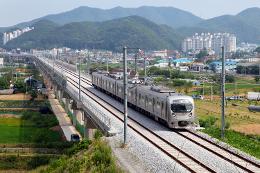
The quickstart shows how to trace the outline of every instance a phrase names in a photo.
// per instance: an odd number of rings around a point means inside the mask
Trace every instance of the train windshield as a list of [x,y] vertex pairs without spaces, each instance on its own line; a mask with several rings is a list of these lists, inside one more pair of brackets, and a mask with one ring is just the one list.
[[174,100],[172,104],[171,105],[171,110],[174,112],[191,112],[193,108],[193,107],[192,103],[187,100]]

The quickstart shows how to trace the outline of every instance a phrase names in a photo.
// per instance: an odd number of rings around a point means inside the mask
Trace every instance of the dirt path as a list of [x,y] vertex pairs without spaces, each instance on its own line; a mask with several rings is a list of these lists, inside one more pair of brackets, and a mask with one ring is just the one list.
[[79,134],[77,135],[81,136],[79,133],[72,124],[70,119],[69,117],[57,99],[55,99],[55,94],[54,96],[53,91],[49,91],[49,95],[48,97],[53,111],[57,118],[59,122],[59,124],[62,130],[64,135],[65,135],[67,141],[70,141],[71,139],[71,134]]

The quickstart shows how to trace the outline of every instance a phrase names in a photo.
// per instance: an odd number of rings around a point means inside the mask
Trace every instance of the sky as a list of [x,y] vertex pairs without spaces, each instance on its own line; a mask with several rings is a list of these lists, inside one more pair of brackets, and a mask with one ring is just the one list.
[[117,6],[128,7],[137,7],[145,5],[148,6],[169,6],[178,8],[184,10],[188,11],[198,16],[206,19],[226,14],[236,14],[243,10],[247,8],[254,7],[260,7],[260,0],[0,0],[0,26],[11,26],[18,23],[31,20],[37,18],[50,14],[53,14],[62,12],[67,11],[80,6],[84,6],[95,7],[99,8],[106,9],[112,8]]

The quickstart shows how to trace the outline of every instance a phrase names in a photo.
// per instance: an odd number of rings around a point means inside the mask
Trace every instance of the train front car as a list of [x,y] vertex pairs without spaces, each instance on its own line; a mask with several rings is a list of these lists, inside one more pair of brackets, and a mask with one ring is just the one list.
[[168,106],[168,124],[170,128],[177,128],[175,129],[181,128],[179,129],[186,128],[191,128],[195,126],[194,121],[195,123],[195,110],[193,98],[188,96],[170,96],[167,98]]

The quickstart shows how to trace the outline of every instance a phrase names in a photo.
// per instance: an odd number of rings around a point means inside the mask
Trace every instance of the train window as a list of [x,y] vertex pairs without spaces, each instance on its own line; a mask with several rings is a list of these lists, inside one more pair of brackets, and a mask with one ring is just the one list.
[[164,103],[162,101],[161,107],[163,111],[164,108]]
[[152,105],[152,99],[148,99],[148,104],[151,105]]
[[157,109],[160,109],[161,105],[160,107],[160,102],[157,102]]

